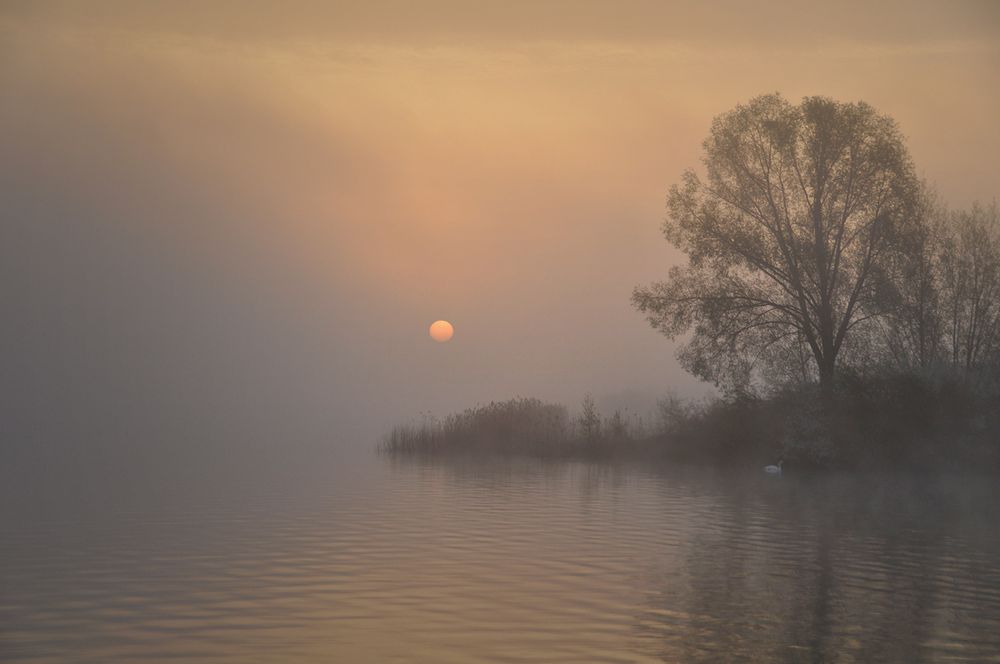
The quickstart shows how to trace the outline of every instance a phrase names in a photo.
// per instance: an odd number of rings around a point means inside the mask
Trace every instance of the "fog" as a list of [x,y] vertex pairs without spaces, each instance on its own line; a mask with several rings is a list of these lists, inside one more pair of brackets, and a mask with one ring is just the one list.
[[[39,451],[76,460],[128,450],[142,458],[180,458],[186,450],[288,449],[300,443],[361,451],[394,423],[519,394],[575,404],[589,391],[603,404],[645,409],[667,390],[695,398],[710,390],[677,367],[672,344],[654,332],[628,302],[633,286],[662,277],[681,257],[660,235],[664,195],[686,167],[696,167],[712,117],[757,94],[778,90],[792,101],[808,93],[867,102],[898,119],[920,171],[953,206],[991,200],[999,188],[1000,10],[992,3],[866,5],[829,3],[821,19],[792,11],[794,3],[737,20],[728,10],[638,2],[614,10],[586,3],[534,3],[480,11],[454,3],[297,3],[268,6],[258,3],[165,3],[159,8],[128,3],[7,3],[0,11],[0,270],[3,439],[18,457]],[[439,317],[453,321],[457,335],[446,345],[429,340],[426,327]]]

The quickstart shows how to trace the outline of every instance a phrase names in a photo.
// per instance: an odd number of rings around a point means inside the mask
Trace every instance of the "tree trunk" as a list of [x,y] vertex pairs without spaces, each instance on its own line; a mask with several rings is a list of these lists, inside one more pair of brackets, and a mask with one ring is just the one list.
[[835,367],[835,358],[831,355],[817,358],[819,373],[819,377],[821,397],[824,407],[828,407],[832,404],[834,393]]

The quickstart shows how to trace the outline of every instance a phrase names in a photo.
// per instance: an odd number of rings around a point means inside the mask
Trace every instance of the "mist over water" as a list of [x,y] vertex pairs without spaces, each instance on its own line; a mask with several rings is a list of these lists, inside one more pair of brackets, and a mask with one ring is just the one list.
[[[165,449],[283,445],[289,440],[337,440],[366,445],[393,424],[432,410],[438,416],[481,402],[523,395],[576,405],[587,391],[610,407],[643,408],[668,390],[696,398],[710,390],[678,367],[673,344],[649,328],[628,302],[634,286],[659,279],[682,258],[660,236],[665,193],[685,169],[699,163],[700,146],[714,115],[765,91],[865,100],[899,121],[922,173],[957,207],[997,195],[998,114],[996,12],[988,3],[870,5],[843,3],[810,13],[779,5],[739,22],[727,8],[644,3],[625,13],[600,2],[478,9],[443,0],[417,10],[397,3],[319,3],[301,0],[288,12],[267,3],[149,6],[108,0],[85,9],[64,3],[6,3],[0,14],[1,148],[0,296],[9,315],[0,330],[4,364],[0,423],[10,445],[91,459],[94,447]],[[456,338],[440,348],[426,338],[427,325],[440,317],[456,324]]]
[[165,500],[128,500],[26,522],[4,521],[0,547],[0,657],[5,661],[137,661],[155,657],[207,661],[707,661],[987,661],[1000,651],[1000,538],[995,527],[1000,507],[990,479],[871,476],[764,477],[753,474],[525,460],[418,462],[369,457],[356,463],[251,476],[242,482],[178,484]]
[[[628,301],[634,286],[662,278],[684,258],[660,236],[666,191],[698,157],[714,115],[764,92],[865,101],[898,120],[922,176],[957,209],[999,193],[1000,13],[992,3],[825,3],[803,12],[798,2],[768,4],[741,20],[731,4],[611,3],[320,2],[142,3],[103,0],[85,3],[3,2],[0,20],[0,662],[217,661],[991,661],[1000,654],[1000,502],[992,478],[881,474],[762,477],[758,466],[723,472],[533,459],[420,461],[379,457],[373,448],[391,427],[521,395],[577,407],[588,392],[602,412],[646,417],[668,391],[693,400],[713,391],[679,367],[673,343],[652,330]],[[438,345],[426,333],[437,318],[455,323],[455,338]]]

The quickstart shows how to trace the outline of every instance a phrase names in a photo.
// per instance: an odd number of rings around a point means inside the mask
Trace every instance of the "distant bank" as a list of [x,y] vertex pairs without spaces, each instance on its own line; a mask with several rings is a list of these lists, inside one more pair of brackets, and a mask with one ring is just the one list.
[[452,415],[394,427],[381,441],[379,451],[387,454],[441,455],[478,454],[607,459],[643,459],[728,466],[761,465],[783,459],[786,469],[857,468],[904,468],[918,470],[952,470],[973,468],[986,472],[1000,471],[1000,380],[945,373],[920,375],[904,373],[874,379],[845,376],[832,396],[824,394],[815,383],[791,386],[764,397],[737,396],[692,403],[673,398],[661,399],[656,417],[651,420],[626,412],[599,413],[589,396],[573,415],[565,406],[530,398],[517,398],[474,407]]

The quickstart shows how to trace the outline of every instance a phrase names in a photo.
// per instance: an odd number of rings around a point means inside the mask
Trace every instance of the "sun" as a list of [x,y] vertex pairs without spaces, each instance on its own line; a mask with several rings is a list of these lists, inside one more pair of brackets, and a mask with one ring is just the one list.
[[441,343],[449,341],[452,337],[454,333],[453,325],[449,322],[444,320],[437,320],[430,326],[429,331],[430,337],[436,341]]

